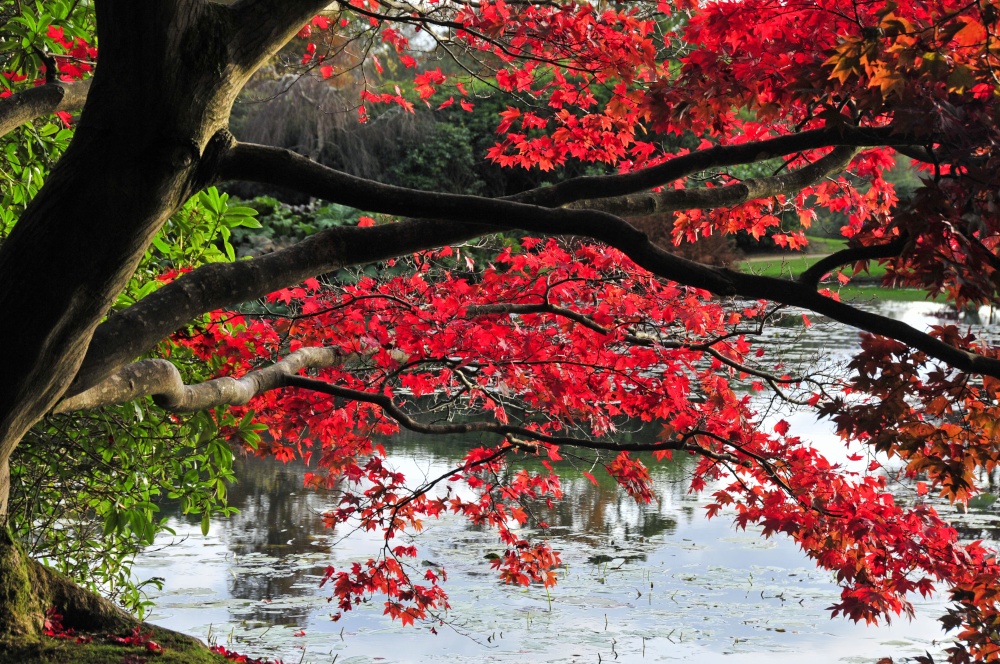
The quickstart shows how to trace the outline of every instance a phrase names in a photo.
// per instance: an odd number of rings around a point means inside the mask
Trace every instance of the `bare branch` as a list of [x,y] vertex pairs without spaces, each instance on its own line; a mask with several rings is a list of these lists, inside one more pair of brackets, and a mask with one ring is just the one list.
[[62,111],[76,111],[83,107],[90,89],[91,79],[71,83],[60,81],[49,82],[43,85],[23,90],[0,100],[0,136],[5,135],[17,127],[36,118]]
[[600,198],[574,203],[573,208],[599,210],[625,217],[644,216],[686,210],[731,207],[753,200],[781,196],[794,195],[806,187],[819,183],[845,170],[860,148],[841,146],[814,162],[793,172],[759,179],[746,179],[739,183],[715,188],[703,187],[664,191],[657,193],[650,192],[610,198]]
[[694,434],[683,436],[679,439],[652,443],[625,443],[575,438],[563,436],[554,436],[522,427],[485,421],[441,424],[428,424],[417,421],[396,405],[389,396],[340,387],[317,379],[293,375],[288,380],[289,385],[319,392],[350,401],[360,401],[375,404],[382,408],[383,412],[405,428],[418,433],[437,435],[479,433],[491,433],[504,436],[523,447],[525,440],[554,445],[597,450],[620,451],[664,451],[668,450],[689,451],[715,459],[741,463],[739,459],[729,454],[712,451],[690,441]]

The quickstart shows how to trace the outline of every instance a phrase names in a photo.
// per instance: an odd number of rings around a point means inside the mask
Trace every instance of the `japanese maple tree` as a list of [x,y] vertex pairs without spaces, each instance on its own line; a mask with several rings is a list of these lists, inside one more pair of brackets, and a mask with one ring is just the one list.
[[[236,439],[267,426],[257,452],[313,462],[312,484],[346,484],[343,500],[327,517],[384,533],[382,555],[326,576],[342,612],[375,593],[385,596],[386,612],[408,624],[448,601],[437,572],[415,579],[407,563],[417,552],[394,538],[447,511],[495,528],[507,551],[493,564],[508,583],[552,585],[559,554],[512,526],[530,520],[525,503],[560,500],[559,463],[601,467],[640,503],[653,500],[649,472],[635,453],[697,456],[691,490],[711,492],[709,515],[735,514],[735,523],[789,536],[844,587],[833,613],[872,622],[911,612],[911,596],[943,589],[953,601],[943,626],[957,631],[953,662],[1000,660],[997,560],[980,542],[967,543],[926,504],[901,505],[890,495],[876,459],[864,474],[833,464],[783,422],[764,428],[746,386],[832,418],[852,453],[900,457],[909,475],[926,475],[925,489],[962,502],[976,491],[974,476],[997,466],[1000,364],[995,348],[952,325],[922,331],[840,301],[835,288],[876,259],[885,263],[885,284],[920,288],[967,308],[998,300],[996,4],[989,2],[870,2],[744,0],[712,3],[435,2],[267,0],[71,3],[52,0],[41,17],[3,3],[7,48],[0,129],[22,133],[5,151],[14,175],[3,213],[11,230],[0,247],[2,310],[32,313],[0,322],[0,340],[11,349],[0,390],[0,514],[7,512],[8,460],[25,434],[48,412],[67,413],[150,397],[167,412],[214,410]],[[302,75],[330,79],[360,68],[359,120],[378,104],[473,110],[484,90],[511,96],[488,158],[506,167],[550,171],[582,161],[603,174],[567,179],[497,199],[405,189],[351,176],[280,148],[238,142],[226,129],[232,103],[250,77],[293,39],[295,57],[282,60]],[[197,191],[231,179],[266,183],[383,216],[383,223],[326,229],[283,251],[242,261],[173,260],[161,230]],[[711,235],[745,232],[795,250],[806,245],[804,230],[826,210],[842,214],[848,246],[789,279],[772,278],[686,261],[671,248]],[[786,306],[860,329],[863,348],[836,381],[783,367],[760,342],[776,312]],[[475,431],[491,440],[447,474],[415,488],[388,467],[377,439],[401,428],[437,435]],[[75,135],[50,173],[25,168],[48,136],[27,123],[52,112],[75,112]],[[469,262],[452,246],[497,231],[535,236],[487,261]],[[409,260],[411,271],[345,283],[318,277],[347,266]],[[902,203],[885,176],[900,154],[923,171],[922,187]],[[614,432],[625,417],[654,422],[663,429],[654,444],[621,443]],[[119,298],[138,266],[173,269],[126,303]],[[415,70],[412,92],[379,77],[390,64]],[[655,217],[674,243],[659,247],[636,227]],[[31,629],[36,620],[22,610],[5,629]],[[525,456],[543,457],[545,473],[518,469]],[[217,377],[184,383],[191,362]],[[429,54],[452,58],[449,67],[431,66]],[[470,487],[474,498],[449,490],[457,481]],[[75,608],[62,606],[67,628]]]

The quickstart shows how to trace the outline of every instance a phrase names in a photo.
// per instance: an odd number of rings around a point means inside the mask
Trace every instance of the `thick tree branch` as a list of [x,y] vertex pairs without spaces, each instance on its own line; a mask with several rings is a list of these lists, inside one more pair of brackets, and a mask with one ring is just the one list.
[[5,135],[17,127],[36,118],[60,111],[75,111],[82,108],[87,98],[91,83],[91,78],[82,81],[74,82],[53,81],[40,86],[23,90],[0,100],[0,136]]
[[174,412],[198,411],[222,405],[242,405],[258,394],[290,385],[286,379],[304,369],[316,369],[340,365],[347,359],[339,350],[328,348],[303,348],[266,368],[249,372],[239,379],[221,377],[193,385],[185,385],[178,369],[169,360],[159,359],[145,360],[129,365],[97,386],[60,402],[52,411],[57,414],[121,403],[151,395],[159,406]]
[[836,127],[811,130],[765,140],[733,145],[721,145],[675,157],[659,165],[623,174],[578,177],[553,185],[524,192],[513,197],[516,201],[551,207],[559,206],[583,200],[623,196],[648,190],[703,171],[758,162],[789,155],[808,150],[839,146],[860,148],[886,146],[892,147],[909,145],[913,140],[891,126],[873,128]]
[[[904,323],[862,310],[817,294],[814,287],[781,279],[746,274],[723,268],[715,268],[673,255],[650,243],[646,235],[616,216],[593,210],[548,209],[513,201],[411,190],[357,178],[328,168],[286,150],[242,144],[232,150],[223,165],[222,176],[283,185],[320,198],[374,212],[407,216],[433,217],[470,223],[517,227],[531,232],[585,236],[601,241],[622,251],[638,265],[663,278],[710,291],[717,295],[769,300],[808,309],[865,331],[894,338],[962,371],[1000,377],[1000,361],[950,346]],[[879,128],[869,138],[882,132],[884,141],[890,141],[891,133]],[[395,226],[402,229],[407,222]]]
[[938,163],[931,150],[926,147],[917,145],[911,146],[894,146],[894,149],[901,154],[915,160],[923,163],[934,164]]
[[360,264],[468,239],[503,228],[517,227],[531,232],[587,236],[623,250],[634,262],[658,276],[725,296],[766,299],[809,309],[863,330],[895,338],[963,371],[1000,376],[1000,362],[949,346],[905,324],[818,295],[810,285],[715,268],[677,257],[651,244],[644,234],[614,215],[592,210],[550,209],[513,201],[411,190],[357,178],[323,166],[287,150],[240,144],[225,158],[221,176],[283,185],[324,199],[374,212],[436,219],[411,220],[375,228],[342,228],[328,230],[285,250],[244,262],[205,266],[181,278],[122,313],[113,316],[98,328],[84,363],[67,395],[92,387],[204,311],[232,306],[300,282],[305,278],[353,264]]
[[[835,163],[846,154],[846,149],[890,145],[906,141],[891,126],[867,129],[851,128],[822,129],[745,144],[718,146],[676,157],[662,164],[629,173],[600,176],[582,176],[508,197],[508,201],[553,208],[581,201],[630,195],[664,185],[700,171],[755,162],[813,149],[841,147],[812,165],[788,175],[765,179],[760,186],[751,180],[751,185],[763,189],[768,183],[781,184],[789,177],[817,181],[826,175],[816,175],[816,171],[836,172]],[[315,162],[287,150],[265,146],[243,143],[232,148],[218,175],[220,180],[245,180],[287,185],[295,190],[309,191],[295,181],[297,177],[304,176],[315,182]],[[405,191],[377,183],[330,169],[325,169],[323,190],[341,189],[333,201],[371,211],[365,204],[370,197],[388,195],[391,189]],[[399,211],[400,216],[442,216],[442,212],[430,215],[415,211]],[[441,194],[421,191],[429,202],[435,200],[441,205]],[[736,195],[740,185],[735,185],[734,191],[725,195]]]
[[941,341],[902,322],[863,310],[817,293],[813,286],[769,277],[745,274],[726,269],[719,270],[729,275],[736,288],[738,295],[754,299],[764,299],[810,310],[861,330],[895,339],[912,347],[963,372],[1000,377],[1000,360],[991,358],[957,348]]
[[[289,150],[249,144],[239,144],[233,148],[223,162],[219,177],[249,180],[285,186],[329,201],[363,210],[385,214],[456,222],[472,233],[475,226],[485,227],[481,234],[500,228],[514,227],[533,232],[584,236],[599,240],[626,252],[636,263],[662,277],[724,295],[739,295],[732,278],[718,269],[673,255],[651,244],[646,235],[617,216],[594,210],[554,209],[507,199],[492,199],[468,195],[446,194],[403,188],[357,177],[326,167]],[[413,221],[396,224],[391,227],[404,233]],[[446,225],[439,228],[439,232],[456,233]],[[432,238],[422,237],[425,243]]]
[[439,221],[423,220],[370,228],[332,228],[310,237],[286,249],[249,260],[206,265],[166,285],[126,310],[114,314],[97,328],[79,372],[65,396],[71,396],[94,386],[152,348],[160,341],[206,311],[235,306],[283,288],[295,285],[308,278],[355,264],[364,264],[471,239],[489,231],[478,226],[465,226]]
[[705,187],[642,193],[610,198],[598,198],[572,203],[573,208],[605,211],[623,217],[637,217],[686,210],[732,207],[753,200],[782,196],[794,195],[806,187],[819,183],[845,170],[861,148],[840,146],[835,148],[827,155],[810,164],[795,171],[771,177],[748,179],[736,184],[711,188]]

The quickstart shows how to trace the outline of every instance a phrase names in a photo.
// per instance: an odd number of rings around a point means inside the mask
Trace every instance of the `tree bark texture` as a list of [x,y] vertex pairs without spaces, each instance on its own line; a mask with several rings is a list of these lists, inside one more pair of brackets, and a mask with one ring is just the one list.
[[[164,53],[187,31],[183,22],[192,18],[148,10],[147,3],[98,5],[99,24],[110,27],[101,31],[102,56],[73,142],[0,250],[0,284],[22,283],[25,288],[5,288],[0,294],[0,307],[27,315],[7,318],[0,325],[0,344],[12,350],[7,379],[0,387],[0,464],[6,461],[23,434],[56,400],[74,376],[95,328],[131,275],[155,231],[198,184],[198,167],[214,134],[224,127],[224,115],[216,112],[194,112],[206,95],[214,95],[203,82],[181,91],[163,80],[184,81],[184,76],[169,76],[170,70],[187,64],[126,57],[127,52]],[[161,21],[174,28],[161,43],[139,45],[137,36],[143,24]],[[6,514],[6,496],[0,496],[0,514]]]
[[0,522],[7,515],[7,460],[22,435],[58,400],[77,372],[96,327],[130,277],[154,234],[188,197],[214,179],[219,160],[232,139],[226,128],[232,103],[249,76],[323,4],[314,0],[238,2],[230,7],[196,0],[145,2],[102,0],[96,4],[100,57],[72,143],[0,249],[0,308],[20,314],[0,321],[0,347],[10,349],[0,390]]
[[40,116],[60,111],[76,111],[83,107],[89,91],[91,79],[70,83],[61,81],[55,81],[36,87],[28,89],[4,99],[0,100],[0,135],[4,135],[18,126]]

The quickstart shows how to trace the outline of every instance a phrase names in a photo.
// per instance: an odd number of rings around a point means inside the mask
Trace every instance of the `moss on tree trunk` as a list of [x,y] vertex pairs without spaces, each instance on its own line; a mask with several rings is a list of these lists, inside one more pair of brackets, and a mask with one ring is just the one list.
[[8,529],[0,529],[0,639],[5,635],[31,635],[40,633],[44,611],[40,604],[40,598],[32,589],[29,559],[14,542]]
[[[106,637],[128,635],[140,623],[109,600],[76,584],[61,574],[42,565],[25,554],[6,528],[0,528],[0,664],[29,662],[56,663],[120,662],[130,655],[150,655],[149,651],[141,645],[121,645]],[[143,625],[141,631],[150,633],[149,638],[165,650],[156,660],[164,664],[171,662],[220,662],[226,660],[209,652],[203,643],[192,637],[150,625]],[[78,643],[72,639],[46,638],[43,630],[47,612],[51,609],[60,614],[62,627],[93,637],[90,643]]]
[[62,623],[65,627],[83,631],[104,631],[115,632],[130,628],[137,622],[113,603],[97,594],[83,588],[57,572],[42,565],[25,554],[13,539],[7,528],[0,531],[0,636],[37,636],[41,634],[47,609],[55,607],[63,617]]

